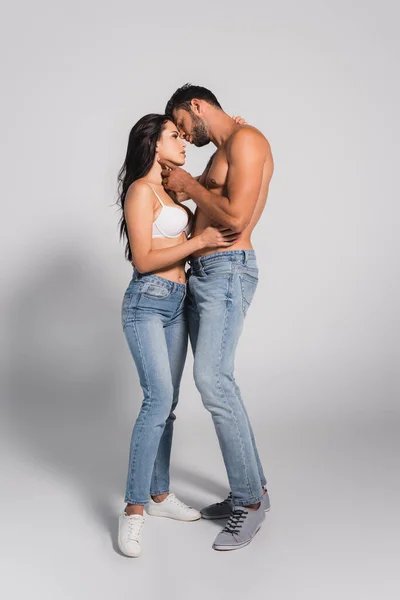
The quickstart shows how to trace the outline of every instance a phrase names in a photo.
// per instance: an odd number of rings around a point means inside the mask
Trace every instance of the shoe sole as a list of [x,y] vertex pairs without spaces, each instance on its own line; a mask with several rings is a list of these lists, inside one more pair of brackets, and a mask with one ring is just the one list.
[[148,515],[157,517],[168,518],[184,522],[192,522],[197,521],[201,519],[201,515],[197,517],[193,518],[190,518],[186,519],[175,516],[173,516],[167,513],[154,513],[146,511]]
[[[218,520],[227,519],[230,517],[231,513],[230,511],[228,514],[216,516],[211,516],[203,515],[201,512],[201,516],[203,519],[210,520]],[[270,511],[271,507],[270,505],[268,508],[264,509],[264,511],[265,513]]]
[[210,520],[220,520],[229,518],[231,514],[231,512],[223,515],[213,516],[205,515],[202,513],[201,512],[201,516],[203,519]]
[[253,539],[260,529],[262,524],[261,523],[253,535],[248,541],[244,542],[241,544],[233,546],[229,546],[225,545],[220,546],[213,544],[212,548],[215,550],[220,551],[230,551],[243,548],[250,544]]
[[120,539],[118,535],[118,545],[119,549],[124,555],[125,556],[131,558],[139,558],[141,554],[141,551],[138,552],[140,553],[134,554],[128,554],[121,546]]

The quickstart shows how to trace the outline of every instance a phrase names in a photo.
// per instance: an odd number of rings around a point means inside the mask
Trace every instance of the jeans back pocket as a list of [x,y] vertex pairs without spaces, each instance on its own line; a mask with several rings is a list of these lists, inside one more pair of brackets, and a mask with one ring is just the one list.
[[239,275],[241,287],[242,297],[242,307],[245,316],[252,301],[257,288],[258,282],[258,274],[246,272]]

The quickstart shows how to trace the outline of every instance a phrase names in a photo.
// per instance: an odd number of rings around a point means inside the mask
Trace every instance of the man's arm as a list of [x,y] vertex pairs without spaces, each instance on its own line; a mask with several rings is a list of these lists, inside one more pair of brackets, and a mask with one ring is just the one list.
[[178,175],[178,186],[186,192],[209,218],[237,232],[243,231],[249,223],[254,211],[261,187],[264,167],[267,161],[269,162],[272,176],[272,158],[268,142],[261,133],[253,130],[244,129],[236,132],[227,152],[228,168],[227,185],[227,196],[220,196],[209,191],[185,172],[181,170],[181,179],[178,172],[171,174],[169,178],[173,188]]
[[[180,203],[188,200],[191,199],[188,193],[186,192],[175,192],[169,189],[165,190],[172,199],[173,200]],[[201,176],[198,176],[193,178],[197,181],[199,181],[201,177]]]

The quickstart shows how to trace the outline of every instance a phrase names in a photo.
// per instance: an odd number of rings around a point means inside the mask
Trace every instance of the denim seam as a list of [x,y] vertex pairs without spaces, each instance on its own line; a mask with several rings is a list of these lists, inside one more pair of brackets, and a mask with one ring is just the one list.
[[[246,279],[246,275],[241,273],[240,272],[239,277],[242,295],[242,308],[244,316],[246,317],[247,311],[250,306],[251,302],[250,304],[245,297],[243,282],[243,279],[247,280]],[[251,279],[251,275],[247,281],[256,285],[256,288],[258,283],[255,279]]]
[[[249,418],[246,407],[243,400],[240,389],[234,377],[233,376],[233,380],[236,391],[238,396],[240,400],[244,411],[246,415],[246,418],[249,424],[250,429],[251,427],[250,418]],[[264,487],[267,483],[267,481],[265,477],[265,474],[263,472],[263,477],[261,478],[260,479],[262,487]],[[253,434],[254,436],[254,431]]]
[[[157,459],[157,455],[153,466],[152,481],[154,476],[154,482],[157,488],[158,486],[158,476]],[[161,443],[161,438],[160,441]]]
[[[247,310],[248,309],[250,305],[247,301],[245,297],[243,283],[242,277],[240,274],[239,277],[242,295],[242,307],[243,315],[246,316]],[[246,309],[246,305],[247,303],[247,307]]]
[[[190,299],[197,314],[199,313],[198,308],[195,297],[194,293],[190,291],[189,280],[187,286],[188,284],[187,296],[191,295],[190,296]],[[190,276],[197,277],[197,275],[193,274]],[[193,278],[193,282],[195,281]]]
[[136,452],[140,441],[140,437],[148,414],[151,407],[151,389],[149,385],[149,380],[145,362],[144,360],[141,342],[137,330],[136,323],[137,322],[133,321],[133,330],[137,341],[144,372],[145,376],[146,384],[149,390],[149,399],[150,401],[143,417],[141,427],[138,433],[136,443],[133,449],[132,454],[132,466],[129,470],[128,483],[127,487],[129,492],[131,491],[131,483],[136,462]]
[[232,409],[229,404],[226,400],[225,395],[223,391],[220,379],[220,372],[226,332],[227,328],[228,316],[231,299],[229,296],[232,286],[233,275],[231,274],[228,280],[228,292],[226,300],[226,307],[224,315],[224,321],[222,338],[218,360],[217,371],[217,384],[222,397],[226,405],[230,410],[232,416],[237,430],[238,438],[240,442],[241,453],[242,457],[242,461],[246,475],[249,493],[251,492],[251,488],[248,475],[247,463],[246,462],[242,437],[241,436],[236,417]]
[[[151,282],[145,289],[145,290],[140,292],[141,294],[142,295],[150,299],[157,300],[163,300],[168,298],[171,296],[172,292],[167,286],[163,286],[162,284],[155,284]],[[152,286],[157,287],[158,285],[161,289],[161,287],[166,290],[167,290],[167,294],[165,294],[161,295],[148,293],[148,291],[151,287]]]
[[252,497],[249,499],[245,501],[235,501],[235,499],[233,496],[234,505],[237,506],[247,506],[261,502],[263,495],[262,493],[261,495]]
[[173,321],[175,317],[179,314],[180,310],[184,307],[187,294],[187,289],[185,289],[183,296],[180,301],[178,306],[175,311],[171,317],[170,321]]
[[163,495],[164,494],[169,493],[169,489],[165,490],[158,491],[150,491],[150,495],[153,496]]
[[143,506],[147,504],[148,504],[148,500],[142,501],[144,500],[140,501],[135,499],[130,498],[127,494],[124,499],[124,502],[128,504]]
[[[159,482],[159,480],[157,464],[157,455],[154,463],[151,481],[151,486],[154,482],[154,484],[158,490]],[[166,427],[167,423],[170,418],[171,414],[176,407],[178,403],[178,399],[176,402],[174,407],[175,397],[175,390],[173,393],[173,400],[172,402],[170,414],[167,419],[166,422],[165,426]],[[153,495],[160,495],[167,492],[164,491],[158,492],[158,491],[153,493],[150,488],[150,494]],[[162,437],[161,435],[160,441],[160,445],[161,443]],[[162,436],[165,432],[165,427],[164,429],[163,433]],[[179,395],[179,388],[178,390],[178,397]]]
[[[126,312],[129,314],[130,311],[134,311],[137,307],[139,302],[140,296],[140,292],[139,290],[136,296],[136,303],[132,307],[133,302],[132,301],[135,296],[136,295],[132,292]],[[123,332],[128,322],[128,315],[127,315],[124,323],[123,324]],[[134,319],[132,319],[133,324],[134,323]]]

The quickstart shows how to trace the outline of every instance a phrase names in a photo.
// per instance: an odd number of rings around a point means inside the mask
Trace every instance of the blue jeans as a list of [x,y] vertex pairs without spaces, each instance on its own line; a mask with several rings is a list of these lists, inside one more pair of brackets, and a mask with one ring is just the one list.
[[186,284],[177,283],[152,274],[141,274],[135,269],[132,279],[125,293],[122,306],[122,324],[127,341],[137,369],[144,397],[140,411],[132,432],[125,502],[131,504],[147,504],[150,495],[157,495],[169,492],[169,470],[174,421],[176,417],[174,413],[178,400],[181,379],[187,352],[188,338],[187,318],[185,304]]
[[194,379],[205,407],[211,414],[218,438],[226,469],[234,503],[239,506],[245,506],[257,503],[261,500],[262,488],[266,482],[248,415],[243,402],[239,388],[234,377],[234,366],[235,354],[246,314],[255,293],[258,281],[258,268],[254,250],[233,250],[219,252],[190,260],[187,301],[190,339],[194,356]]

